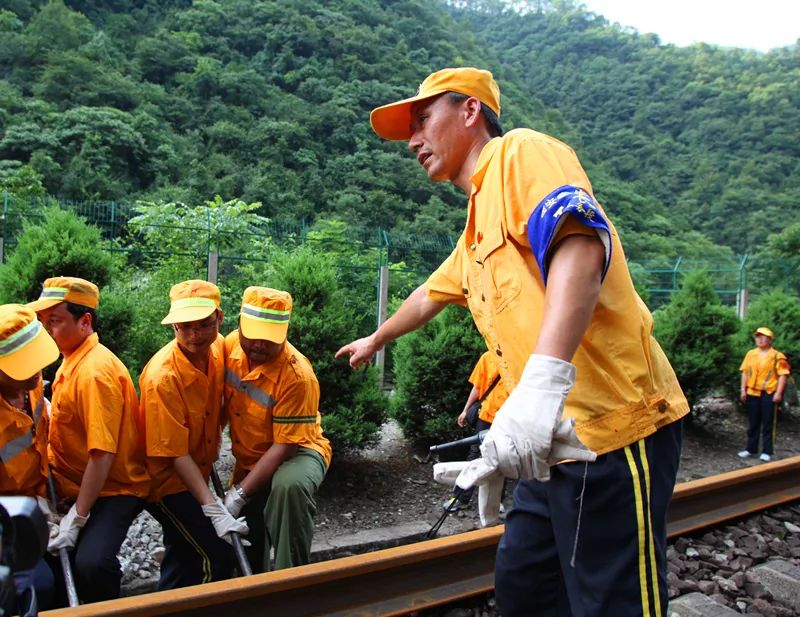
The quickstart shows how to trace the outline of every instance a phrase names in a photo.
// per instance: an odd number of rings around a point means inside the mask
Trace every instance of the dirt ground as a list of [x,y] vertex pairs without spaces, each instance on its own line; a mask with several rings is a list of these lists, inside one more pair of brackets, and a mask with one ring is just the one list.
[[[449,489],[432,481],[433,458],[426,461],[425,452],[415,449],[405,440],[396,424],[390,421],[383,428],[381,441],[377,446],[358,455],[335,456],[331,469],[319,492],[316,535],[334,537],[368,529],[384,527],[415,521],[432,523],[440,516],[442,503],[449,495]],[[740,459],[735,453],[744,448],[746,421],[743,408],[721,399],[706,399],[693,414],[693,419],[685,424],[684,441],[678,480],[683,482],[761,463],[756,459]],[[782,413],[779,422],[774,460],[800,455],[800,409]],[[477,527],[477,499],[469,508],[456,514],[464,530]],[[508,507],[512,500],[510,493],[504,501]]]

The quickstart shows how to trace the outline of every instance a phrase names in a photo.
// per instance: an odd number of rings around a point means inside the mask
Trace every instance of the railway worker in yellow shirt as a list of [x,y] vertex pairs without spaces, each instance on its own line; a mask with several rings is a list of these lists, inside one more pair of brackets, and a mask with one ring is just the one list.
[[60,531],[47,548],[54,554],[61,548],[73,549],[75,581],[79,598],[84,602],[112,599],[120,596],[121,569],[117,556],[132,521],[142,510],[149,492],[150,482],[138,444],[139,437],[136,423],[137,395],[128,370],[110,350],[100,343],[96,331],[99,290],[93,283],[76,277],[54,277],[46,280],[39,299],[29,304],[57,345],[64,359],[57,372],[52,387],[52,412],[49,431],[49,462],[59,499],[72,504],[60,523]]
[[681,444],[681,420],[689,408],[666,357],[652,335],[652,317],[634,289],[617,233],[593,194],[591,185],[572,148],[551,137],[528,129],[516,129],[502,136],[499,88],[489,72],[469,67],[434,72],[423,81],[415,96],[374,109],[370,119],[375,132],[385,139],[405,140],[431,181],[450,181],[468,196],[466,226],[452,254],[375,333],[344,346],[336,356],[349,356],[353,368],[369,361],[382,346],[429,321],[450,302],[468,307],[488,346],[495,354],[509,397],[496,415],[481,448],[482,458],[471,462],[456,482],[462,488],[483,483],[496,485],[502,476],[520,479],[497,553],[495,578],[497,603],[504,617],[544,615],[615,616],[666,615],[667,603],[666,564],[666,514],[676,476]]
[[747,444],[745,449],[737,454],[743,458],[754,456],[759,453],[759,438],[761,442],[760,460],[767,462],[773,457],[777,415],[776,408],[782,399],[790,369],[786,356],[772,347],[774,332],[768,327],[759,327],[753,334],[757,347],[748,351],[740,366],[741,376],[741,400],[745,404],[748,418]]
[[229,419],[233,453],[236,458],[233,487],[226,494],[225,505],[233,516],[245,514],[249,527],[252,546],[247,552],[254,572],[270,570],[270,549],[275,550],[275,568],[280,569],[309,563],[316,508],[315,496],[324,478],[332,456],[331,445],[323,435],[319,410],[320,388],[311,364],[287,339],[292,307],[292,297],[288,292],[262,287],[249,287],[244,291],[238,329],[226,336],[226,414]]
[[162,590],[226,579],[232,575],[235,564],[230,533],[247,534],[247,526],[230,515],[219,498],[211,493],[208,484],[213,463],[218,457],[223,423],[222,402],[224,379],[224,339],[218,332],[223,315],[220,309],[220,293],[216,285],[200,280],[189,280],[174,285],[170,292],[170,312],[160,323],[172,326],[176,337],[153,356],[143,370],[139,380],[141,401],[139,418],[144,427],[144,444],[147,464],[153,483],[148,511],[162,524],[165,548],[158,587]]
[[[48,469],[47,458],[47,441],[48,419],[40,370],[56,361],[59,356],[58,347],[38,320],[34,311],[19,304],[0,305],[0,495],[36,497],[44,513],[51,511],[45,499]],[[52,571],[43,558],[33,569],[13,572],[17,596],[23,598],[30,586],[36,591],[38,607],[43,610],[49,608],[53,599],[55,581]]]

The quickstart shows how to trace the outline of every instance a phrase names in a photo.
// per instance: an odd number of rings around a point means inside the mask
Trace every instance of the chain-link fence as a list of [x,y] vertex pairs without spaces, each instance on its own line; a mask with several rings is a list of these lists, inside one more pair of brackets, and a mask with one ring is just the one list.
[[[368,284],[373,291],[371,300],[359,299],[359,320],[379,322],[387,311],[387,298],[402,297],[423,281],[449,254],[455,246],[456,237],[447,236],[413,237],[381,229],[365,230],[343,224],[324,227],[311,227],[305,222],[267,222],[254,231],[232,233],[213,229],[210,220],[198,219],[180,228],[181,233],[192,237],[191,250],[163,250],[141,243],[142,225],[132,229],[129,222],[138,213],[133,205],[114,202],[78,202],[49,199],[17,199],[4,192],[0,262],[13,249],[26,221],[32,223],[42,219],[48,206],[55,206],[72,211],[100,229],[108,250],[126,253],[132,266],[142,266],[168,257],[183,256],[192,262],[192,270],[203,273],[210,280],[223,284],[246,264],[254,266],[268,263],[276,251],[284,251],[305,243],[315,250],[333,255],[340,273],[352,281],[354,289],[363,289]],[[797,266],[789,272],[791,265],[783,264],[787,272],[782,275],[764,264],[753,264],[743,255],[728,263],[714,263],[678,258],[671,262],[631,261],[629,265],[634,279],[651,309],[661,307],[679,289],[685,273],[701,269],[707,271],[723,303],[735,307],[740,316],[744,314],[747,300],[748,281],[765,282],[767,271],[778,283],[785,280],[788,292],[796,293]]]

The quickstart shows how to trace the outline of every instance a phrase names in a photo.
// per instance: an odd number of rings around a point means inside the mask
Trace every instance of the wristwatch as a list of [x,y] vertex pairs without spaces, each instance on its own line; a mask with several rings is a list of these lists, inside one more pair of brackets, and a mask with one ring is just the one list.
[[237,483],[233,487],[240,499],[241,499],[245,502],[248,502],[248,498],[245,492],[241,486],[241,485]]

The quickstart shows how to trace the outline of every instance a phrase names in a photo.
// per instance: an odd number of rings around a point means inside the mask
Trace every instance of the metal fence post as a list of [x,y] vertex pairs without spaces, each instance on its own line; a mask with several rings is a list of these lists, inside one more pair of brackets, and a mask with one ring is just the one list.
[[[378,308],[378,327],[386,321],[388,300],[389,270],[388,265],[381,265],[380,270]],[[376,353],[376,363],[379,373],[379,384],[382,389],[384,383],[385,361],[385,347]]]

